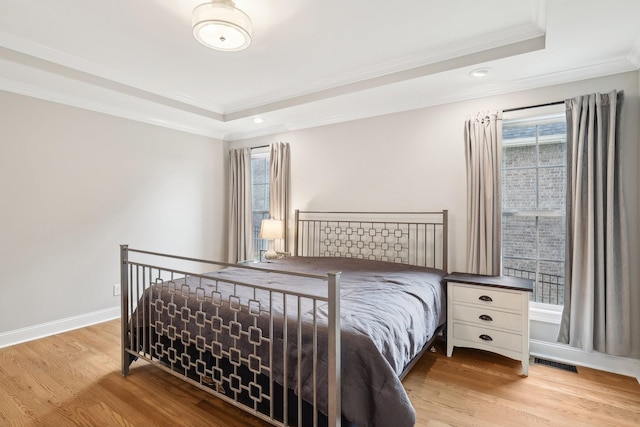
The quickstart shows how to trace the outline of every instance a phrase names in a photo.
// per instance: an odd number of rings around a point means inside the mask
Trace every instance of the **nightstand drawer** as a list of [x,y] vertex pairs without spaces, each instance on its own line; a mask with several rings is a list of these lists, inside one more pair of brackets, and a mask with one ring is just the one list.
[[488,287],[472,286],[457,284],[453,284],[452,289],[453,293],[452,297],[454,302],[471,304],[483,306],[507,309],[518,312],[521,312],[521,296],[520,292],[516,292],[494,289]]
[[505,329],[517,332],[522,332],[522,315],[508,312],[493,310],[489,308],[467,306],[454,304],[453,309],[453,317],[454,321],[462,321],[479,325],[481,327],[488,327]]
[[491,347],[496,347],[517,352],[522,352],[522,335],[511,333],[498,331],[486,328],[454,323],[453,328],[453,335],[456,340],[463,340],[478,344],[482,344]]

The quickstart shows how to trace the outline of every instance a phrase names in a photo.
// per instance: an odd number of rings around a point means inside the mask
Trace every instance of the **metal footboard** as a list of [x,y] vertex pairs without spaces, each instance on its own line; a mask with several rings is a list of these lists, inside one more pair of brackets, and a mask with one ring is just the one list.
[[[339,426],[341,422],[340,317],[339,295],[340,272],[331,272],[324,276],[280,272],[248,266],[232,265],[239,270],[256,270],[271,281],[278,275],[300,276],[300,280],[323,285],[309,290],[302,286],[294,291],[266,283],[251,283],[225,276],[198,273],[229,267],[229,264],[131,249],[121,245],[122,375],[129,376],[131,363],[136,359],[142,359],[225,401],[277,426],[301,425],[320,425]],[[327,360],[327,375],[321,374],[319,354]],[[319,316],[320,309],[326,309],[328,316]],[[303,349],[312,348],[311,356]]]

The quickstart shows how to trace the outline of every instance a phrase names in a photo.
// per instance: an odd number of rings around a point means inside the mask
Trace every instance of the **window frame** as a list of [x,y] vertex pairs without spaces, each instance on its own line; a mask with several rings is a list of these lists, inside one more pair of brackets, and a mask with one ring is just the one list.
[[[257,222],[256,218],[261,217],[261,219],[270,219],[269,199],[270,185],[270,147],[253,148],[251,152],[251,174],[252,196],[252,230],[254,247],[253,250],[254,260],[260,260],[262,253],[266,252],[268,242],[267,240],[258,238],[261,224],[261,220]],[[254,182],[255,174],[253,163],[255,159],[266,159],[266,175],[267,179],[265,183],[261,183],[260,185],[266,185],[267,209],[255,210],[255,189],[257,184]]]
[[[540,169],[564,168],[565,178],[567,173],[566,156],[564,162],[560,164],[541,164],[540,147],[547,144],[564,143],[566,148],[566,131],[562,134],[540,135],[540,127],[546,123],[554,123],[565,119],[563,104],[548,108],[543,111],[534,109],[527,111],[518,111],[517,117],[509,117],[508,113],[503,116],[503,129],[515,126],[536,126],[535,137],[514,138],[507,140],[503,139],[502,156],[506,147],[535,146],[535,161],[529,165],[507,167],[503,161],[501,165],[502,195],[504,196],[505,185],[504,181],[505,173],[510,170],[535,170],[535,193],[536,207],[540,202]],[[533,272],[536,284],[541,277],[540,265],[544,262],[559,262],[564,263],[564,256],[560,259],[551,259],[541,258],[541,235],[541,218],[566,218],[565,209],[504,209],[504,199],[500,214],[503,219],[503,226],[506,218],[521,217],[535,219],[535,251],[534,258],[520,258],[512,256],[504,256],[504,240],[501,236],[503,249],[501,256],[501,274],[505,273],[504,259],[520,259],[535,262],[535,272]],[[530,300],[530,307],[538,309],[545,321],[557,322],[564,305],[562,299],[564,295],[564,289],[562,295],[556,294],[556,303],[549,302]],[[561,277],[564,287],[564,265],[562,265],[563,275],[558,276],[558,281]],[[565,230],[565,243],[566,241],[566,228]],[[566,186],[564,197],[566,197]],[[540,295],[541,300],[544,295]]]

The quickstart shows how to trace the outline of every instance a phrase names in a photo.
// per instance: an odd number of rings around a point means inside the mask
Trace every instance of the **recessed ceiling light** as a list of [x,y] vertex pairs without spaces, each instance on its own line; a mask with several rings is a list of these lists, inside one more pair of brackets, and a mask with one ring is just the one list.
[[256,117],[253,119],[254,123],[259,124],[264,122],[264,119],[260,117]]
[[484,77],[488,75],[490,71],[490,69],[488,68],[480,68],[474,70],[469,73],[470,76],[475,78]]

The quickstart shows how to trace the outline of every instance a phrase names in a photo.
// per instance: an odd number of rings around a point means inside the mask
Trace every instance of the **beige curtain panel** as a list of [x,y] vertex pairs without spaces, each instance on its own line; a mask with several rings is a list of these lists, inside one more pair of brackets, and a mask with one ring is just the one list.
[[290,226],[289,222],[290,202],[290,148],[288,143],[277,142],[271,145],[270,154],[270,214],[272,219],[284,220],[284,239],[280,239],[274,243],[276,251],[288,251],[289,230]]
[[232,263],[253,258],[252,206],[251,149],[249,148],[238,149],[230,150],[229,157],[229,217],[228,262]]
[[629,270],[627,231],[624,202],[621,184],[621,163],[619,137],[619,110],[622,105],[622,94],[614,91],[607,94],[594,94],[576,97],[565,101],[567,120],[567,246],[565,262],[565,299],[558,341],[590,352],[594,350],[612,355],[629,356],[631,349],[631,327]]
[[471,273],[496,275],[500,274],[501,260],[501,187],[502,139],[502,111],[497,112],[480,112],[465,122],[465,148],[467,172],[467,272]]

